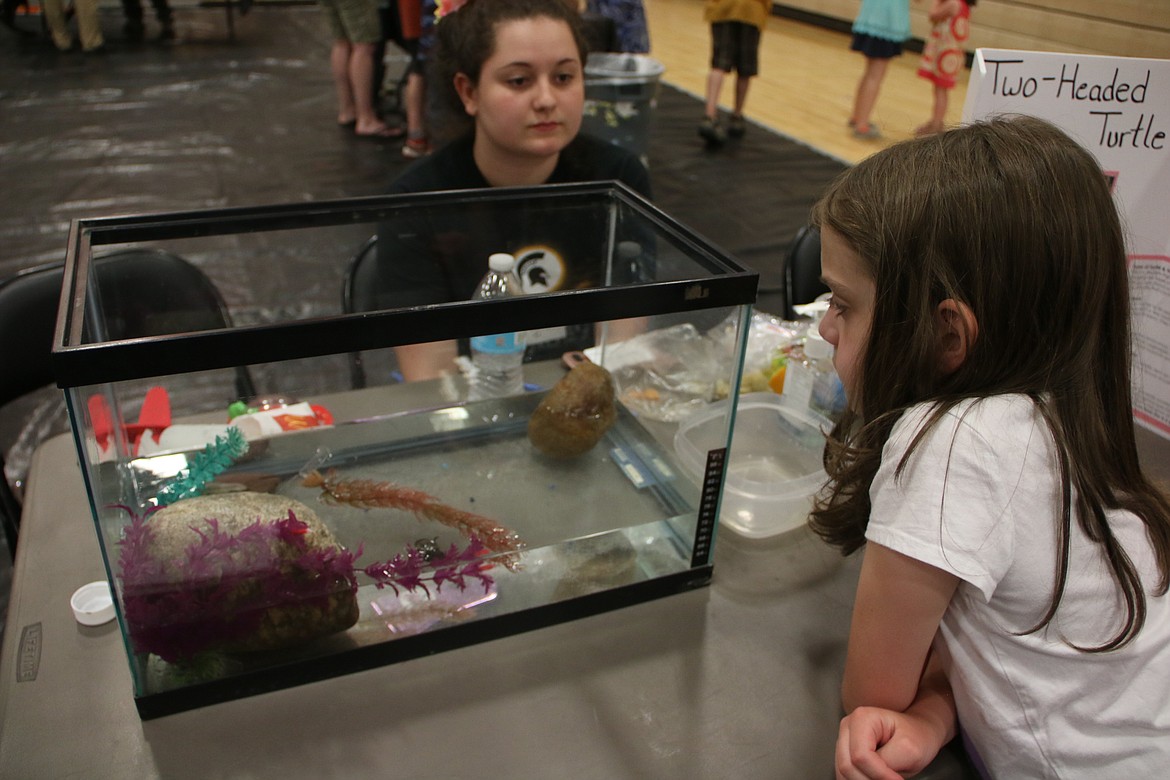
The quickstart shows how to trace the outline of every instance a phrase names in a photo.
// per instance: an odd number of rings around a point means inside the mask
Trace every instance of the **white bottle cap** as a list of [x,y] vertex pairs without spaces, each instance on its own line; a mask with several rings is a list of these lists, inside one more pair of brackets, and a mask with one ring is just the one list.
[[102,625],[116,617],[110,587],[106,581],[95,581],[87,584],[75,591],[71,598],[71,605],[77,622],[83,625],[92,626]]
[[505,253],[494,253],[489,256],[489,268],[499,273],[507,273],[513,270],[515,263],[515,259],[513,255]]
[[617,257],[624,260],[631,260],[639,258],[642,253],[642,247],[640,243],[629,240],[618,242],[617,249]]
[[804,352],[806,356],[814,360],[818,360],[831,357],[833,350],[832,346],[824,339],[814,327],[809,330],[804,347]]

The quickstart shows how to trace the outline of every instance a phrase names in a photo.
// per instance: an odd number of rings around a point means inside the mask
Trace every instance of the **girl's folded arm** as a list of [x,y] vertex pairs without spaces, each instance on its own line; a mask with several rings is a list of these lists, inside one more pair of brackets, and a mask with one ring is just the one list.
[[853,613],[841,700],[847,713],[859,706],[873,706],[903,712],[915,701],[934,637],[942,617],[957,587],[958,579],[954,575],[872,542],[867,544]]

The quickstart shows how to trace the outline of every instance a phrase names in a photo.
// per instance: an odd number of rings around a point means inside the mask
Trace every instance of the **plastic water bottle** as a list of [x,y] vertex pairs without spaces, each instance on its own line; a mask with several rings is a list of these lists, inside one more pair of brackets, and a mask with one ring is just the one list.
[[[846,397],[843,385],[835,369],[832,364],[830,351],[828,359],[823,362],[813,381],[810,403],[811,409],[832,421],[837,421],[844,412],[846,405]],[[821,343],[825,343],[823,339],[819,339]]]
[[[471,378],[469,396],[472,401],[518,394],[524,392],[523,365],[525,346],[524,332],[477,336],[470,339],[471,357],[475,370]],[[511,254],[497,253],[489,256],[489,270],[477,287],[472,299],[478,300],[522,295],[521,283],[514,270],[516,260]]]
[[790,362],[786,370],[783,393],[799,409],[808,408],[831,420],[837,420],[844,411],[845,403],[844,389],[832,363],[833,347],[821,337],[814,324],[810,329],[805,341],[802,360]]

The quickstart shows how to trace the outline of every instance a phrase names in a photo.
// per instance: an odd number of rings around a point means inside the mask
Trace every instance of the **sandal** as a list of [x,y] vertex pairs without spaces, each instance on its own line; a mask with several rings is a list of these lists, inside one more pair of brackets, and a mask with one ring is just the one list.
[[852,127],[852,133],[856,138],[865,140],[878,139],[882,137],[879,129],[877,125],[873,123],[869,123],[863,126],[855,124]]
[[355,136],[359,138],[379,140],[399,138],[405,135],[405,130],[401,127],[391,127],[383,124],[379,129],[369,133],[364,133],[355,131]]

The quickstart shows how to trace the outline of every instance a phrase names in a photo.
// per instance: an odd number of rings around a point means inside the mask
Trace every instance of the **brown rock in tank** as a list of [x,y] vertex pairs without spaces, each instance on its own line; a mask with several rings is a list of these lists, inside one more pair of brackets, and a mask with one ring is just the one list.
[[[296,647],[316,638],[346,630],[357,622],[359,610],[354,583],[325,569],[317,569],[312,561],[325,561],[341,549],[329,528],[310,507],[289,497],[250,492],[235,492],[184,499],[159,510],[149,517],[149,544],[141,552],[156,578],[126,584],[127,600],[136,599],[142,614],[153,615],[157,599],[171,599],[184,592],[189,609],[183,615],[166,615],[167,623],[159,625],[158,617],[141,625],[136,641],[142,651],[174,656],[171,632],[188,632],[196,638],[178,646],[228,653],[262,652]],[[286,534],[261,532],[261,526],[289,517],[290,510],[302,525]],[[307,582],[317,583],[319,587],[294,587]],[[273,587],[283,579],[288,587]]]
[[554,458],[571,458],[583,454],[596,445],[616,419],[615,395],[612,377],[605,368],[590,362],[584,362],[577,365],[553,387],[534,412],[529,422],[528,435],[531,442],[542,453]]

